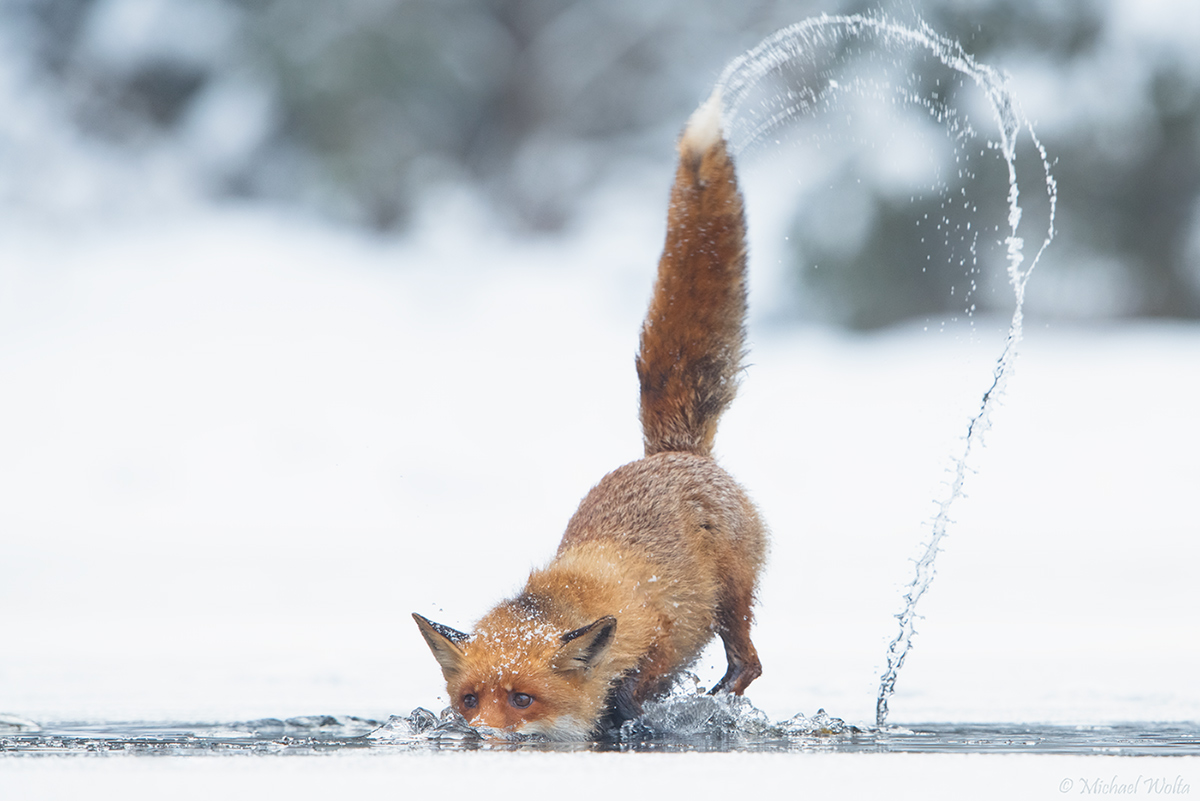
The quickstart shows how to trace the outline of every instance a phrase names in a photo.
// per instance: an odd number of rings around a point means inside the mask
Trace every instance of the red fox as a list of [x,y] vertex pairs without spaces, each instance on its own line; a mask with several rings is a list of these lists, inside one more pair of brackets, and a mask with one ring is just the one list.
[[445,677],[451,704],[472,726],[559,739],[584,739],[638,715],[644,702],[667,693],[679,673],[694,662],[715,633],[723,639],[729,668],[712,691],[741,694],[762,671],[750,634],[754,595],[766,548],[766,530],[745,491],[710,457],[719,417],[734,398],[744,347],[746,245],[742,200],[721,123],[721,99],[716,92],[690,118],[678,144],[679,162],[670,199],[666,240],[637,358],[645,457],[610,472],[588,493],[569,523],[553,561],[531,574],[524,591],[485,614],[470,635],[413,615]]

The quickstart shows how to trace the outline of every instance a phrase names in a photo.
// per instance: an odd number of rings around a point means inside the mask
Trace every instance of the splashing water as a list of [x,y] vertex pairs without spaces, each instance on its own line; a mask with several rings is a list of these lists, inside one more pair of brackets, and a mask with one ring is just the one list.
[[[941,126],[954,143],[959,178],[969,181],[977,177],[969,159],[992,152],[1004,160],[1008,180],[1006,234],[1003,238],[1007,278],[1016,301],[1005,341],[976,413],[970,418],[960,452],[953,457],[946,493],[937,500],[932,529],[904,595],[898,633],[890,645],[876,703],[876,725],[884,726],[897,676],[912,645],[916,607],[933,580],[935,559],[948,528],[952,504],[961,497],[969,459],[990,425],[990,414],[1010,375],[1022,331],[1022,310],[1028,278],[1053,237],[1057,192],[1046,151],[1018,107],[1002,74],[975,61],[959,44],[931,31],[923,22],[915,30],[878,17],[856,15],[813,18],[781,30],[730,63],[715,84],[723,105],[723,122],[732,148],[737,155],[773,141],[778,131],[805,118],[828,117],[847,96],[917,109]],[[998,140],[979,145],[982,135],[971,122],[971,115],[948,95],[939,80],[933,89],[922,85],[922,75],[910,67],[894,80],[895,70],[881,78],[872,78],[869,70],[851,71],[849,64],[889,58],[893,64],[922,59],[949,73],[964,86],[973,85],[983,93]],[[1034,258],[1025,266],[1023,237],[1019,235],[1022,216],[1017,178],[1018,139],[1026,133],[1041,161],[1049,209],[1044,238]],[[959,222],[956,227],[946,215],[941,222],[946,229],[956,228],[968,252],[959,263],[978,273],[979,236],[988,227]],[[975,308],[968,293],[966,301],[968,316]],[[975,212],[968,200],[961,205]]]
[[[745,697],[724,694],[711,695],[699,690],[680,689],[665,698],[647,703],[641,716],[603,734],[597,742],[626,749],[678,747],[729,750],[773,744],[800,743],[863,734],[861,730],[821,710],[811,717],[798,714],[787,720],[774,722]],[[419,707],[407,716],[394,716],[364,737],[371,742],[415,746],[497,743],[511,745],[571,747],[567,744],[549,742],[544,737],[515,735],[499,730],[483,730],[471,727],[453,708],[444,709],[440,716]]]

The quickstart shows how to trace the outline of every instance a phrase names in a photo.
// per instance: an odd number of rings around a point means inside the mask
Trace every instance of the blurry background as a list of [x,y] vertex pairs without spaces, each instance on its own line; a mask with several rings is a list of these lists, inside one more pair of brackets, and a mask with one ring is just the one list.
[[[235,719],[302,714],[386,714],[442,705],[444,686],[408,612],[464,628],[550,554],[579,499],[607,471],[640,455],[632,357],[660,246],[677,132],[728,61],[776,29],[816,13],[869,10],[867,3],[693,0],[4,0],[0,15],[0,714],[57,719]],[[1011,72],[1013,90],[1056,162],[1060,234],[1030,282],[1023,355],[960,505],[893,706],[894,720],[1165,720],[1200,717],[1194,590],[1200,547],[1194,507],[1200,469],[1197,183],[1200,178],[1200,5],[1193,0],[942,0],[882,4],[902,23],[920,16],[986,63]],[[862,162],[854,173],[826,172],[836,204],[797,197],[798,179],[769,148],[744,173],[751,238],[751,366],[717,441],[721,462],[749,488],[775,533],[754,636],[767,669],[750,696],[776,719],[821,708],[858,722],[872,720],[876,686],[912,558],[1002,345],[1013,303],[1002,276],[963,325],[961,293],[913,291],[916,264],[947,259],[909,224],[943,203]],[[1033,255],[1041,175],[1021,178]],[[969,189],[1004,212],[1004,178]],[[719,648],[697,668],[707,683],[721,676]]]
[[[671,138],[727,61],[776,29],[814,14],[863,12],[881,5],[843,0],[755,0],[733,3],[710,0],[348,0],[9,0],[0,11],[2,93],[0,200],[49,212],[129,202],[132,181],[142,202],[154,204],[173,192],[280,202],[370,230],[404,232],[428,195],[447,184],[473,187],[505,228],[540,236],[570,229],[597,188],[639,166],[668,164]],[[1063,198],[1056,252],[1063,267],[1034,287],[1031,311],[1069,317],[1141,316],[1194,318],[1200,315],[1200,53],[1196,4],[1166,0],[928,0],[914,9],[936,30],[958,40],[981,61],[1011,72],[1019,98],[1054,158]],[[886,258],[919,259],[888,245],[913,213],[906,193],[869,190],[864,223],[838,250],[837,267],[815,281],[803,253],[793,252],[794,292],[811,294],[807,308],[838,308],[833,322],[866,329],[941,310],[950,300],[904,293],[902,272],[871,270]],[[883,3],[882,9],[904,23],[915,18],[911,3]]]

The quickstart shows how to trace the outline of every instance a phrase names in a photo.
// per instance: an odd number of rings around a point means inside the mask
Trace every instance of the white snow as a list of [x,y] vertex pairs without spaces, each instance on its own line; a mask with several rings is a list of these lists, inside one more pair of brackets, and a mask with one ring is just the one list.
[[[575,503],[604,472],[640,455],[632,356],[662,234],[662,197],[600,201],[594,225],[556,241],[511,240],[493,232],[469,199],[449,195],[408,240],[372,239],[305,218],[232,207],[74,225],[55,222],[8,225],[0,240],[0,601],[0,712],[37,719],[239,720],[320,713],[380,716],[444,704],[444,686],[408,612],[464,628],[550,556]],[[1136,324],[1065,328],[1027,319],[1023,356],[968,484],[892,706],[892,720],[1116,721],[1200,718],[1194,615],[1200,427],[1193,408],[1200,384],[1200,326]],[[988,380],[1004,324],[977,319],[974,334],[933,321],[863,337],[755,318],[744,388],[718,435],[719,457],[759,502],[775,536],[754,635],[766,669],[749,696],[775,720],[822,707],[852,722],[869,722],[899,597],[950,455]],[[429,754],[372,759],[350,754],[327,760],[5,760],[2,781],[17,797],[152,796],[169,787],[179,798],[271,787],[305,798],[338,790],[435,787],[460,770],[484,770],[493,789],[518,770],[526,784],[604,774],[611,755]],[[737,755],[634,757],[621,774],[643,786],[772,788],[791,783],[861,795],[1055,796],[1062,779],[1111,772],[1110,764],[1055,758],[889,757]],[[699,667],[709,684],[724,670],[714,647]],[[770,264],[752,262],[752,281],[778,286]],[[1197,780],[1193,759],[1170,765]],[[1145,771],[1121,760],[1118,772]]]
[[[2,550],[0,711],[41,719],[235,719],[315,713],[380,715],[442,705],[439,675],[407,613],[465,628],[549,556],[576,502],[603,473],[640,455],[632,358],[662,222],[611,236],[619,217],[558,241],[532,242],[442,228],[473,217],[469,204],[451,201],[411,240],[372,240],[306,219],[232,208],[75,227],[25,225],[0,237],[4,309],[0,315],[0,546]],[[1016,375],[968,484],[892,706],[893,720],[1162,721],[1200,717],[1193,587],[1200,549],[1193,509],[1200,468],[1195,400],[1200,384],[1200,327],[1165,323],[1063,328],[1030,320]],[[989,377],[1003,325],[980,319],[972,335],[919,324],[865,337],[756,320],[744,389],[718,436],[719,458],[759,501],[775,537],[755,634],[767,670],[749,695],[776,720],[823,707],[851,721],[869,721],[894,613],[950,456]],[[716,649],[700,668],[709,683],[722,672]]]
[[13,797],[47,799],[96,798],[108,793],[119,798],[170,798],[175,799],[391,797],[401,792],[405,798],[439,797],[458,792],[484,795],[490,799],[549,798],[569,792],[573,799],[610,799],[615,791],[648,797],[755,798],[811,795],[924,801],[930,798],[1014,799],[1053,799],[1081,795],[1085,783],[1102,796],[1104,788],[1138,785],[1141,796],[1152,795],[1147,786],[1197,789],[1197,759],[1141,760],[1113,758],[864,754],[647,754],[641,753],[577,754],[515,752],[385,755],[351,753],[319,758],[198,759],[174,758],[137,759],[7,760],[0,781]]

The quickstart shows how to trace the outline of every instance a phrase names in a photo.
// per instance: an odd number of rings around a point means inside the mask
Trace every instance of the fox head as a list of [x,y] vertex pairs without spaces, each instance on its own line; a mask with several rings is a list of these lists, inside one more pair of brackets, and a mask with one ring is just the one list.
[[444,675],[452,707],[473,726],[560,739],[581,739],[592,733],[605,708],[613,677],[604,668],[618,621],[606,615],[585,626],[565,632],[546,623],[510,613],[502,606],[481,621],[473,634],[467,634],[412,614]]

